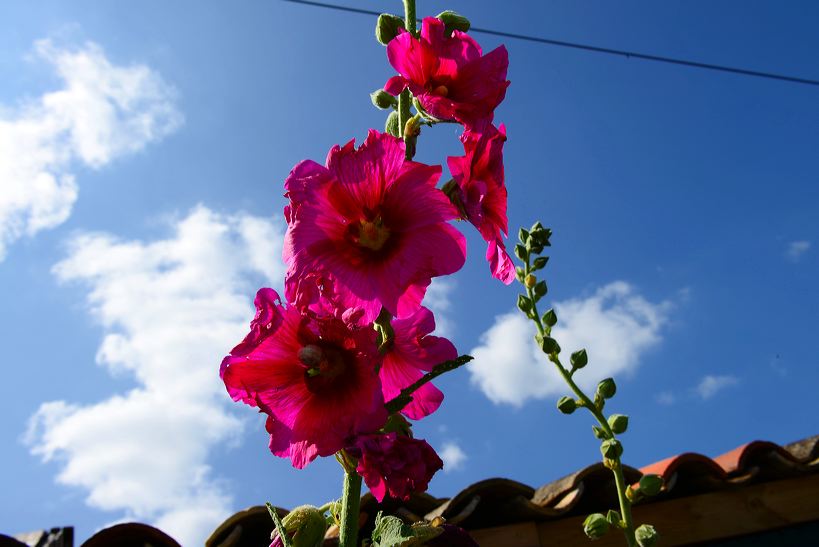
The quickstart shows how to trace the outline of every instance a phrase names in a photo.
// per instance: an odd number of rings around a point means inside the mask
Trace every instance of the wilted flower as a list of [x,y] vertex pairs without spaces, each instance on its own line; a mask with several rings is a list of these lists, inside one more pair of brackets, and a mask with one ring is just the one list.
[[353,446],[346,449],[351,455],[358,459],[357,471],[378,501],[382,501],[388,492],[391,497],[404,500],[408,499],[412,493],[424,492],[435,472],[443,467],[443,463],[434,450],[426,441],[403,436],[393,432],[385,434],[360,435]]
[[508,234],[507,207],[507,192],[504,181],[503,146],[506,139],[505,128],[502,124],[499,129],[488,123],[481,131],[467,130],[461,137],[466,154],[461,157],[448,157],[448,166],[457,187],[448,189],[449,194],[461,208],[465,218],[474,224],[488,244],[486,257],[489,262],[492,275],[506,284],[510,284],[515,278],[515,267],[505,248],[502,237]]

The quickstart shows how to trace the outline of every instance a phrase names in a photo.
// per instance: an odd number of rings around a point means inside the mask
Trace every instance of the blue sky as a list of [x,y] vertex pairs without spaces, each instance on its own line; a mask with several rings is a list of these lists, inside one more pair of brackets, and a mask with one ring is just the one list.
[[[73,524],[81,541],[106,524],[131,517],[156,524],[195,545],[229,513],[268,500],[280,506],[320,503],[339,495],[341,474],[335,461],[316,462],[301,472],[267,453],[262,417],[228,399],[218,378],[218,362],[246,330],[256,287],[281,284],[282,183],[291,167],[304,157],[322,161],[331,146],[383,126],[384,114],[371,106],[367,95],[392,75],[383,47],[372,38],[372,18],[273,1],[220,5],[195,2],[120,4],[91,1],[4,2],[0,7],[0,329],[7,371],[0,400],[1,480],[0,530],[3,534]],[[506,40],[512,85],[495,118],[509,129],[505,157],[512,231],[539,219],[554,229],[549,296],[561,319],[559,340],[565,349],[588,346],[587,385],[612,372],[620,382],[611,410],[632,415],[624,459],[637,467],[686,450],[716,455],[756,438],[786,443],[817,433],[815,389],[819,376],[812,334],[819,322],[819,161],[819,96],[816,88]],[[586,415],[559,416],[553,403],[564,391],[530,349],[530,334],[513,313],[516,291],[489,279],[480,238],[464,225],[471,254],[463,271],[435,286],[428,300],[457,348],[480,359],[439,382],[447,397],[440,411],[415,427],[449,463],[431,484],[430,493],[444,498],[479,480],[498,475],[538,486],[597,460],[598,451]],[[819,76],[816,3],[522,2],[501,10],[495,1],[419,1],[419,15],[454,9],[469,16],[476,26],[815,78]],[[439,164],[460,152],[455,126],[424,130],[417,160]],[[350,6],[399,11],[401,3],[347,2]],[[495,37],[475,35],[487,52],[502,43]]]

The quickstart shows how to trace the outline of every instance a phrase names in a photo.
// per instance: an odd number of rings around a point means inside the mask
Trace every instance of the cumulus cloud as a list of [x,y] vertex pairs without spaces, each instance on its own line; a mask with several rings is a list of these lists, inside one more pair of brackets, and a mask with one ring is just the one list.
[[[599,288],[590,297],[565,300],[554,304],[559,320],[553,332],[567,357],[571,352],[581,348],[587,348],[590,365],[575,377],[582,387],[591,388],[602,378],[625,372],[630,373],[637,367],[643,354],[662,340],[661,330],[666,321],[671,306],[669,302],[653,303],[640,296],[632,286],[622,281],[616,281]],[[496,317],[494,325],[481,336],[480,345],[469,352],[476,359],[466,368],[470,371],[472,383],[480,388],[489,399],[496,403],[505,403],[520,406],[529,399],[538,399],[565,392],[566,388],[562,379],[534,342],[534,325],[516,310],[507,314]]]
[[182,124],[182,116],[175,107],[175,92],[158,74],[145,65],[122,66],[111,63],[100,46],[90,42],[77,49],[61,49],[46,39],[35,43],[35,59],[49,64],[62,82],[60,89],[23,101],[15,107],[0,107],[0,251],[0,261],[4,258],[8,245],[20,238],[57,226],[68,218],[78,196],[79,188],[73,169],[79,166],[101,168],[120,156],[138,151],[177,129]]
[[468,457],[461,447],[455,441],[448,441],[443,444],[441,450],[439,451],[439,455],[444,463],[444,473],[461,469]]
[[811,246],[811,242],[806,240],[800,240],[798,241],[794,241],[789,243],[786,250],[786,254],[787,258],[794,262],[798,262],[805,253],[809,250]]
[[244,336],[254,312],[251,299],[259,283],[281,285],[283,265],[272,257],[280,257],[283,223],[246,215],[223,216],[201,206],[173,223],[173,236],[155,242],[124,241],[103,233],[81,234],[72,240],[67,258],[55,265],[53,272],[61,282],[79,283],[88,288],[88,308],[105,333],[96,356],[97,363],[112,373],[132,375],[138,387],[93,404],[79,405],[64,401],[45,402],[30,420],[26,439],[33,454],[61,463],[57,482],[87,490],[87,504],[103,510],[124,512],[126,517],[152,522],[186,545],[202,544],[207,534],[232,511],[230,493],[208,467],[208,452],[215,446],[236,440],[241,428],[218,377],[219,358]]
[[455,287],[453,282],[449,278],[439,277],[435,277],[432,281],[427,290],[423,304],[433,312],[436,325],[435,334],[439,336],[452,336],[454,332],[454,327],[450,317],[451,305],[451,295]]
[[702,400],[706,400],[710,399],[726,388],[736,385],[739,381],[737,377],[730,375],[705,375],[695,389],[696,393]]

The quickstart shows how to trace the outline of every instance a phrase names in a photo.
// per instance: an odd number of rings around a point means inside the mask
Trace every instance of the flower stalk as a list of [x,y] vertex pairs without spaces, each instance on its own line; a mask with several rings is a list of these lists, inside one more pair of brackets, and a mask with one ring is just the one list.
[[[572,355],[572,366],[569,370],[559,359],[560,346],[551,336],[551,330],[557,319],[554,311],[550,310],[541,317],[536,304],[548,292],[545,281],[538,281],[535,273],[546,265],[545,257],[538,257],[532,262],[533,255],[539,255],[549,243],[551,231],[546,229],[538,222],[528,231],[520,229],[520,242],[515,249],[516,254],[525,266],[517,271],[518,279],[526,289],[526,296],[520,295],[517,305],[537,326],[537,340],[542,350],[553,364],[576,397],[576,402],[564,397],[558,403],[558,408],[565,413],[571,413],[578,407],[584,407],[592,414],[599,424],[599,429],[595,430],[603,442],[601,448],[604,458],[604,465],[612,471],[615,479],[620,511],[610,524],[622,531],[629,547],[638,547],[631,508],[631,501],[626,493],[630,487],[626,482],[621,462],[622,446],[602,410],[606,399],[613,395],[613,380],[602,381],[594,400],[584,393],[573,379],[573,374],[586,364],[587,356],[584,349]],[[612,386],[601,390],[601,386]]]
[[340,547],[356,547],[358,538],[360,505],[362,478],[355,470],[347,465],[345,465],[345,471],[341,503],[340,529],[339,542]]

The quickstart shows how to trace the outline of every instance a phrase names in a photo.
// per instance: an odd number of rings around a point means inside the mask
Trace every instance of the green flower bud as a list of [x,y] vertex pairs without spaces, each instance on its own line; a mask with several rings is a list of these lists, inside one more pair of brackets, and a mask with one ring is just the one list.
[[639,482],[639,491],[646,496],[655,496],[660,492],[663,486],[664,482],[661,476],[654,474],[649,474],[642,476]]
[[616,392],[616,384],[612,378],[606,378],[598,384],[596,392],[600,397],[604,399],[608,399],[614,396]]
[[544,296],[548,291],[547,285],[545,281],[541,280],[541,281],[537,283],[534,287],[534,294],[536,299],[538,300]]
[[526,243],[529,238],[529,232],[525,229],[520,227],[519,232],[519,241],[524,244]]
[[535,287],[537,283],[537,279],[534,275],[530,274],[528,274],[524,279],[524,284],[526,288],[530,289]]
[[588,362],[588,358],[587,353],[585,349],[582,349],[573,353],[572,353],[570,361],[573,368],[576,369],[580,369],[584,367]]
[[599,426],[595,425],[592,426],[592,427],[595,437],[601,440],[604,440],[609,439],[609,436],[605,429]]
[[326,530],[326,521],[324,515],[316,507],[308,505],[304,505],[295,508],[282,519],[282,522],[288,535],[291,539],[292,547],[320,547],[323,543],[324,537]]
[[371,93],[370,96],[373,105],[382,110],[388,109],[397,106],[397,99],[382,89],[378,89]]
[[619,434],[624,433],[627,429],[629,420],[628,416],[620,414],[613,414],[607,419],[608,423],[612,430],[615,434]]
[[619,458],[622,454],[623,450],[622,445],[618,440],[614,439],[605,439],[601,445],[600,449],[602,454],[604,458],[613,460]]
[[393,110],[389,115],[386,121],[385,126],[385,132],[393,136],[398,137],[400,136],[399,129],[399,116],[397,112]]
[[583,525],[584,533],[591,539],[598,539],[604,536],[608,532],[610,525],[605,516],[599,513],[595,513],[590,515],[584,520]]
[[518,258],[523,261],[527,261],[527,251],[526,247],[520,244],[516,244],[515,249],[515,253]]
[[517,307],[524,313],[528,314],[532,307],[532,302],[526,295],[518,294]]
[[548,261],[548,257],[542,256],[541,257],[537,257],[533,262],[533,270],[537,270],[541,269],[545,267]]
[[652,547],[658,543],[659,535],[654,527],[648,524],[641,524],[635,531],[635,536],[639,546],[642,547]]
[[542,351],[546,354],[558,353],[560,352],[560,348],[556,340],[550,337],[546,336],[542,337],[538,334],[536,335],[536,339]]
[[607,512],[606,518],[610,525],[617,528],[622,528],[622,520],[621,516],[618,511],[612,509]]
[[519,281],[519,282],[524,283],[525,271],[522,267],[518,266],[517,268],[516,266],[516,276]]
[[437,15],[436,18],[444,22],[447,35],[450,36],[453,30],[457,30],[463,32],[467,32],[471,26],[469,20],[465,17],[453,11],[447,10]]
[[577,406],[576,400],[568,396],[564,396],[558,400],[557,405],[558,410],[564,414],[572,414],[576,410]]
[[557,317],[555,312],[553,309],[549,309],[549,310],[545,312],[542,318],[543,323],[552,328],[557,322]]
[[405,29],[404,21],[402,18],[391,14],[382,14],[378,17],[375,31],[375,35],[377,39],[381,44],[386,45],[394,38],[398,35],[400,29]]

